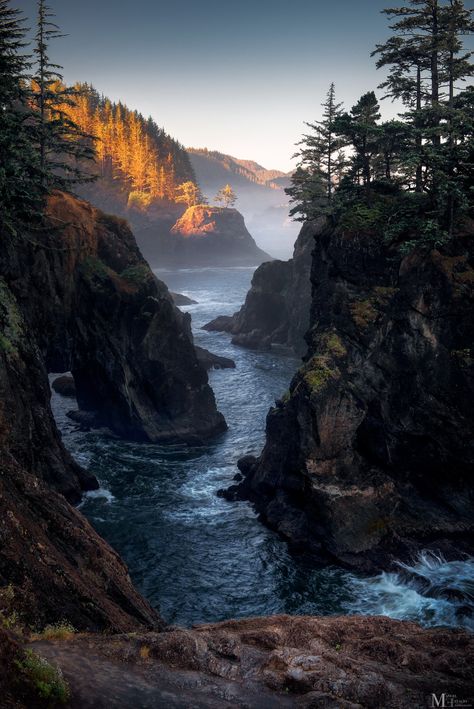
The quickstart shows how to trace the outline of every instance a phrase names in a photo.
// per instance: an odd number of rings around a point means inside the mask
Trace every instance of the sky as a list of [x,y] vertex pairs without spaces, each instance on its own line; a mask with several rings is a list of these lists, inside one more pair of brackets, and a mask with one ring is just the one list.
[[[287,171],[293,167],[294,145],[305,130],[304,121],[317,119],[330,82],[335,81],[337,97],[349,109],[365,91],[375,89],[384,76],[376,70],[370,54],[376,43],[388,36],[387,18],[379,13],[384,7],[403,5],[402,0],[145,0],[48,0],[57,22],[67,37],[56,40],[50,49],[51,59],[63,66],[64,79],[69,83],[80,81],[91,83],[102,93],[152,118],[187,147],[205,147],[257,162],[268,168]],[[36,14],[36,0],[12,0],[12,5],[22,9],[31,22]],[[397,109],[386,100],[383,106],[384,117],[392,117]],[[474,0],[467,0],[466,7],[474,8]]]

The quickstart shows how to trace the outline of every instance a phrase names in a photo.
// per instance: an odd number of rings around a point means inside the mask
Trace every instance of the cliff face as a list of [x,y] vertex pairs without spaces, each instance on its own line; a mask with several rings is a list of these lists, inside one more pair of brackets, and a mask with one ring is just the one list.
[[160,235],[161,252],[154,260],[160,265],[189,266],[244,266],[257,265],[272,258],[259,248],[246,228],[243,216],[235,209],[227,209],[202,205],[189,208],[177,221],[168,236]]
[[64,194],[55,194],[49,205],[49,221],[58,230],[39,235],[42,244],[36,248],[28,241],[11,253],[7,270],[9,283],[27,322],[29,337],[34,337],[49,371],[71,371],[75,378],[78,402],[81,409],[90,413],[89,420],[94,425],[106,425],[122,436],[140,440],[161,441],[198,441],[225,429],[225,421],[217,411],[205,370],[199,363],[193,346],[189,319],[176,308],[165,285],[156,279],[141,256],[125,221],[104,214],[87,203]]
[[231,317],[222,316],[204,326],[206,330],[225,331],[233,334],[232,343],[254,349],[269,349],[274,343],[291,348],[298,354],[303,354],[306,349],[304,337],[309,325],[309,316],[311,301],[311,285],[310,281],[311,259],[315,235],[320,232],[324,225],[324,219],[318,222],[304,225],[295,244],[293,258],[288,261],[275,261],[263,264],[255,271],[250,289],[240,310]]
[[55,492],[37,476],[27,472],[2,451],[0,455],[0,589],[10,588],[11,598],[0,592],[0,620],[3,614],[8,618],[12,608],[17,613],[19,623],[32,628],[42,628],[48,623],[55,623],[67,620],[77,629],[120,632],[142,628],[160,628],[161,622],[158,615],[133,587],[126,567],[120,558],[94,530],[82,515],[69,504],[63,496]]
[[[48,371],[73,371],[77,398],[91,425],[106,425],[122,436],[149,441],[199,441],[225,428],[224,419],[217,411],[204,367],[199,362],[192,341],[189,319],[175,307],[165,285],[158,281],[142,258],[126,222],[104,214],[72,196],[59,193],[51,197],[45,230],[1,239],[0,252],[0,588],[10,585],[21,621],[35,627],[66,618],[79,629],[120,631],[161,625],[159,617],[133,588],[125,565],[69,503],[79,501],[82,491],[99,486],[95,478],[78,467],[64,448],[51,413]],[[0,593],[0,615],[4,599]]]
[[458,238],[449,251],[401,257],[389,251],[375,235],[347,234],[327,228],[317,235],[311,276],[313,291],[308,353],[287,394],[267,416],[267,442],[259,460],[244,459],[240,465],[247,477],[240,488],[229,493],[252,497],[266,520],[292,541],[311,546],[319,555],[366,568],[387,566],[394,557],[405,558],[421,546],[433,546],[453,554],[472,548],[474,525],[473,485],[474,457],[473,432],[474,355],[471,347],[474,340],[474,280],[472,235]]

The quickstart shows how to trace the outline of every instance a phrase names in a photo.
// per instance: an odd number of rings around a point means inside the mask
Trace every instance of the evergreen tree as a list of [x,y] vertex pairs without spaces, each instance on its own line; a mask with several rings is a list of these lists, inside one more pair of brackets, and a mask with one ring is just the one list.
[[408,176],[412,165],[416,165],[415,189],[419,192],[425,191],[430,195],[431,203],[441,228],[446,227],[451,234],[454,226],[456,206],[459,201],[457,181],[456,152],[457,141],[456,128],[460,118],[456,116],[455,100],[456,84],[473,75],[473,67],[470,61],[471,53],[463,50],[462,36],[473,32],[472,11],[465,8],[462,0],[451,0],[445,5],[436,0],[408,0],[408,6],[388,9],[384,11],[394,22],[391,26],[397,34],[382,45],[378,45],[374,53],[379,55],[376,67],[391,66],[388,78],[382,86],[388,88],[388,95],[402,99],[410,109],[404,116],[411,128],[411,149],[405,152],[405,170]]
[[34,53],[36,58],[37,70],[32,82],[33,92],[33,101],[36,108],[36,122],[42,185],[47,188],[66,188],[77,182],[89,181],[93,178],[82,170],[80,161],[94,158],[94,152],[90,144],[92,136],[83,131],[69,117],[67,109],[74,105],[78,93],[75,89],[64,87],[59,65],[52,63],[49,57],[49,42],[62,36],[57,25],[51,20],[54,16],[50,9],[43,0],[38,0],[38,14]]
[[345,144],[353,149],[353,155],[351,159],[351,175],[358,185],[362,182],[368,194],[373,176],[374,159],[377,155],[379,148],[379,142],[381,135],[381,129],[377,122],[381,119],[380,108],[375,93],[371,91],[364,94],[352,108],[350,113],[345,113],[336,118],[335,129],[338,135],[344,140]]
[[341,114],[342,103],[336,103],[334,82],[330,84],[326,99],[322,105],[323,111],[322,121],[307,124],[314,133],[304,136],[302,143],[303,147],[299,153],[301,166],[313,172],[319,172],[320,176],[325,182],[328,201],[332,198],[334,179],[337,167],[335,155],[339,152],[341,141],[335,133],[335,124],[337,119]]
[[203,203],[203,196],[198,186],[193,181],[188,181],[183,183],[176,188],[175,197],[175,201],[178,203],[184,203],[189,208]]
[[311,171],[299,165],[293,173],[290,187],[284,190],[290,197],[290,203],[293,205],[290,210],[290,216],[294,217],[297,221],[311,221],[324,212],[328,202],[327,189],[326,184],[322,178],[319,171]]
[[39,163],[31,127],[31,113],[28,106],[27,73],[30,67],[30,58],[23,54],[26,30],[19,11],[11,8],[9,0],[0,0],[0,226],[7,229],[11,233],[15,233],[20,225],[38,216],[41,207],[42,195],[38,179],[39,171]]
[[305,124],[311,129],[311,133],[305,135],[298,145],[302,146],[299,152],[295,155],[299,160],[297,170],[293,173],[291,186],[285,190],[288,195],[293,206],[290,212],[291,217],[299,214],[298,220],[313,219],[316,211],[320,211],[325,207],[324,202],[331,202],[336,183],[340,178],[345,160],[344,154],[341,152],[342,144],[341,138],[336,134],[336,124],[342,113],[342,104],[336,102],[335,85],[331,83],[325,101],[322,105],[323,111],[322,120]]
[[237,196],[232,188],[228,183],[222,188],[220,189],[215,197],[215,201],[223,204],[225,208],[229,208],[234,206],[237,200]]

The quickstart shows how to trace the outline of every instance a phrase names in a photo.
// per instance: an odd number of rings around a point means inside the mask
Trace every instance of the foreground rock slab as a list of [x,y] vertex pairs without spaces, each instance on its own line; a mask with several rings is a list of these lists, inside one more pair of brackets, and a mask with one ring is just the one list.
[[245,707],[249,709],[264,709],[268,707],[321,707],[332,709],[423,707],[431,705],[432,695],[449,694],[466,703],[474,696],[472,669],[474,659],[474,637],[464,631],[440,629],[425,630],[414,624],[380,617],[328,617],[324,618],[276,616],[198,626],[190,630],[169,628],[166,632],[108,636],[77,636],[68,641],[38,642],[33,644],[34,650],[60,667],[71,686],[73,707],[143,707]]

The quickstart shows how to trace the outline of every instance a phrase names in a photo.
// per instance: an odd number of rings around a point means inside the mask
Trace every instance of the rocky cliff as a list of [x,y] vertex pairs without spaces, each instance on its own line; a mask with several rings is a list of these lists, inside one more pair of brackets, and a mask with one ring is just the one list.
[[246,228],[243,216],[235,209],[229,209],[199,205],[190,208],[179,218],[172,228],[170,234],[160,236],[160,252],[155,259],[160,265],[185,266],[246,266],[257,265],[272,258],[259,248]]
[[293,258],[288,261],[274,261],[262,264],[255,272],[244,304],[239,311],[232,316],[221,316],[204,326],[205,330],[230,332],[233,336],[232,343],[254,349],[270,349],[272,345],[281,345],[291,348],[298,354],[303,354],[306,349],[304,337],[309,325],[309,317],[311,301],[311,284],[310,280],[311,258],[315,235],[319,233],[324,225],[324,219],[318,222],[304,225],[295,244]]
[[[62,443],[51,412],[48,371],[72,371],[77,398],[91,425],[106,425],[121,436],[150,441],[199,441],[225,429],[225,421],[217,411],[204,366],[200,363],[192,341],[189,318],[176,309],[166,287],[155,278],[140,254],[127,224],[69,195],[57,193],[50,200],[44,229],[12,236],[2,235],[0,255],[0,588],[9,587],[22,622],[35,628],[67,617],[77,628],[120,630],[160,626],[159,617],[133,588],[125,565],[69,503],[80,500],[82,491],[98,487],[98,481],[73,461]],[[0,592],[0,621],[3,609],[3,597]]]
[[78,404],[93,425],[107,426],[120,435],[138,440],[161,441],[198,441],[225,429],[224,419],[217,411],[205,370],[199,363],[193,345],[189,318],[176,308],[165,285],[156,279],[143,258],[125,221],[106,215],[85,202],[62,193],[54,195],[49,205],[49,221],[54,228],[36,236],[37,246],[27,236],[20,248],[17,243],[6,256],[2,270],[27,324],[28,340],[34,339],[48,371],[71,371],[75,379]]
[[317,555],[363,568],[388,566],[393,558],[407,558],[421,546],[434,547],[453,555],[473,549],[474,513],[473,497],[474,445],[474,421],[472,403],[474,391],[474,277],[471,227],[446,249],[426,254],[415,252],[403,258],[394,250],[388,249],[376,234],[352,233],[330,226],[317,233],[311,275],[313,290],[308,352],[286,395],[268,415],[266,445],[259,459],[245,459],[239,464],[246,477],[241,487],[228,493],[252,498],[268,523],[292,541],[312,548]]

